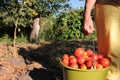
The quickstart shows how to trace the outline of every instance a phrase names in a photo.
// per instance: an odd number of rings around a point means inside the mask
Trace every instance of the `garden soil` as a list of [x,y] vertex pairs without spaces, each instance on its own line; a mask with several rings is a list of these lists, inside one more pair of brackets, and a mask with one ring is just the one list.
[[[86,49],[93,49],[93,41],[69,41],[65,42],[44,42],[35,44],[31,43],[17,43],[15,47],[14,48],[12,43],[5,43],[1,42],[0,45],[0,80],[63,80],[62,68],[59,62],[60,59],[62,54],[65,53],[72,54],[75,48],[80,47],[84,47]],[[13,56],[13,54],[16,50],[17,57]],[[95,49],[97,52],[97,45],[95,40]]]

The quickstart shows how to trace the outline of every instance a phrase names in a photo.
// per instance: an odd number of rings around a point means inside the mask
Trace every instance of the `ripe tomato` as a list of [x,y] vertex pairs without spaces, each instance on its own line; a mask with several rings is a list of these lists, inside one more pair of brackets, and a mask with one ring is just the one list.
[[100,64],[104,67],[108,67],[110,64],[110,60],[107,58],[103,58],[100,60]]
[[100,64],[99,63],[96,67],[96,69],[102,69],[104,67]]
[[76,64],[77,62],[77,61],[76,57],[72,56],[70,56],[69,59],[69,64]]
[[97,53],[98,59],[102,59],[104,57],[103,54],[99,53],[98,54]]
[[69,59],[74,58],[76,57],[74,55],[70,55],[69,58]]
[[91,68],[93,64],[93,63],[92,59],[90,59],[85,62],[85,63],[87,67],[87,68]]
[[90,57],[84,57],[86,62],[88,60],[93,58]]
[[69,60],[67,59],[63,59],[62,61],[64,65],[68,66],[69,64]]
[[78,65],[79,64],[81,64],[85,63],[85,58],[83,57],[79,57],[77,60]]
[[82,64],[78,67],[81,69],[87,69],[87,66],[84,64]]
[[74,52],[74,56],[77,58],[81,57],[79,56],[84,56],[84,49],[82,48],[76,48]]
[[84,56],[87,56],[87,52],[85,50],[84,52]]
[[74,68],[78,68],[78,64],[74,63],[69,65],[71,66],[70,67]]
[[66,53],[62,55],[62,59],[69,59],[68,53],[67,55]]
[[94,53],[91,49],[87,49],[89,50],[86,50],[88,56],[93,56],[94,54]]
[[97,61],[99,58],[97,57],[99,56],[95,54],[91,56],[92,58],[93,59]]

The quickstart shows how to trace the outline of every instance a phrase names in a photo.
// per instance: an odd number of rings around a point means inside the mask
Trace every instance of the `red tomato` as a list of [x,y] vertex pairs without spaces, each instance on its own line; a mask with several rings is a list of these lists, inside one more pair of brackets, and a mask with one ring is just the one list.
[[97,61],[99,58],[97,57],[99,56],[95,54],[91,56],[92,58],[93,59]]
[[78,64],[74,63],[69,65],[71,66],[70,67],[74,68],[78,68]]
[[86,50],[88,56],[90,56],[94,55],[94,52],[92,50],[88,49],[89,50]]
[[99,63],[96,67],[96,69],[102,69],[104,67],[100,64]]
[[110,60],[107,58],[103,58],[100,60],[100,64],[104,67],[108,67],[110,64]]
[[87,56],[87,55],[83,57],[86,59],[84,60],[89,60],[91,58]]
[[69,59],[68,53],[67,55],[66,53],[62,55],[62,59]]
[[78,65],[79,64],[81,64],[85,63],[85,58],[83,57],[79,57],[77,60]]
[[84,52],[84,56],[87,56],[87,52],[85,50]]
[[76,57],[72,55],[71,56],[70,54],[69,59],[74,58]]
[[82,64],[78,67],[81,69],[87,69],[86,65],[84,64]]
[[69,59],[69,64],[76,64],[77,63],[77,59],[73,56],[70,56]]
[[98,53],[97,55],[99,59],[102,59],[104,57],[103,54]]
[[81,57],[79,56],[84,56],[84,49],[82,48],[76,48],[74,52],[74,56],[77,58]]
[[95,60],[98,60],[98,58],[99,60],[98,55],[95,54],[94,57]]
[[69,64],[69,60],[67,59],[63,59],[62,61],[64,65],[68,66]]
[[85,57],[85,61],[92,59],[91,57]]
[[93,64],[93,63],[92,59],[90,59],[85,62],[85,63],[87,67],[87,68],[91,68]]

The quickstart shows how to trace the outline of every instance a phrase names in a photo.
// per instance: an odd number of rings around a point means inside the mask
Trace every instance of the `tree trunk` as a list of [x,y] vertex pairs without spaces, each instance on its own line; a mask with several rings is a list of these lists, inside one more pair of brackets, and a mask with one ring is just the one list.
[[18,56],[16,46],[16,35],[17,31],[16,33],[17,29],[18,25],[17,27],[18,23],[18,17],[16,21],[15,20],[15,24],[14,37],[14,43],[13,44],[14,48],[13,57],[17,58]]
[[38,37],[40,27],[39,22],[39,18],[35,18],[33,22],[33,25],[32,30],[30,36],[30,41],[36,41]]

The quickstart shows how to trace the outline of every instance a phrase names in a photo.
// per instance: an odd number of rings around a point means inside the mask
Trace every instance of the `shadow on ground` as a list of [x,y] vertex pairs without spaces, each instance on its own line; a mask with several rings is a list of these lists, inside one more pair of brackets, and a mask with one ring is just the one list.
[[[68,41],[66,42],[56,42],[46,43],[42,43],[38,44],[38,47],[37,48],[31,47],[30,46],[26,48],[20,47],[19,51],[19,55],[23,56],[24,60],[25,58],[26,63],[31,63],[33,61],[40,63],[44,68],[37,69],[33,69],[33,70],[29,72],[29,74],[33,80],[63,80],[62,68],[59,62],[59,60],[62,54],[65,53],[69,54],[73,54],[73,53],[75,49],[75,48],[80,47],[84,47],[86,49],[92,49],[94,48],[93,45],[93,41]],[[97,46],[96,41],[94,41],[95,47],[96,52],[97,50]]]

